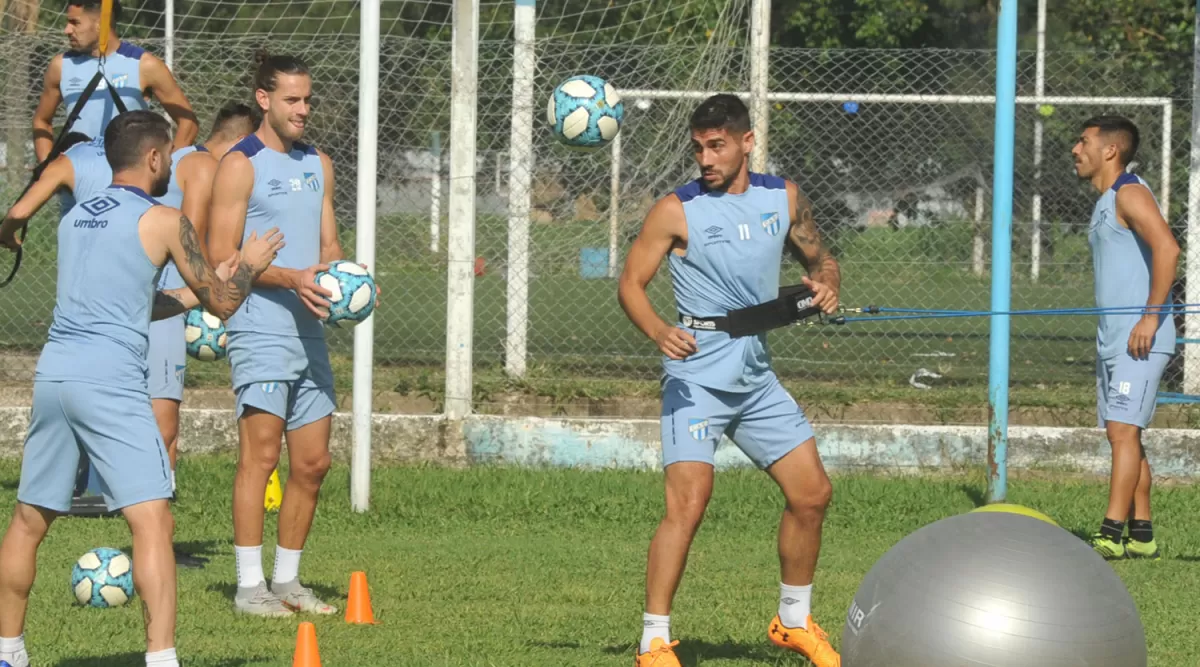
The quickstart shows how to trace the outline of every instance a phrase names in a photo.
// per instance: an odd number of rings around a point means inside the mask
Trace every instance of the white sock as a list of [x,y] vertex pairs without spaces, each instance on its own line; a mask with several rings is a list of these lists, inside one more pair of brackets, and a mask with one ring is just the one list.
[[241,547],[235,545],[235,553],[238,581],[238,587],[243,588],[252,588],[265,581],[262,565],[262,545],[251,547]]
[[15,638],[8,638],[0,637],[0,659],[8,662],[15,667],[27,667],[29,664],[28,656],[25,649],[23,634]]
[[172,492],[175,493],[176,489],[176,474],[174,470],[171,471],[171,476]]
[[145,659],[147,667],[180,667],[177,659],[176,650],[173,648],[151,653],[146,653]]
[[640,644],[639,653],[645,653],[649,651],[652,639],[656,638],[660,638],[665,642],[669,643],[670,639],[669,628],[670,619],[669,615],[655,615],[647,613],[643,615],[643,634]]
[[277,584],[288,583],[297,579],[300,560],[303,550],[293,550],[284,548],[277,545],[272,583]]
[[781,590],[779,612],[780,619],[783,626],[789,628],[806,628],[807,622],[811,609],[812,584],[804,586],[791,586],[781,583]]

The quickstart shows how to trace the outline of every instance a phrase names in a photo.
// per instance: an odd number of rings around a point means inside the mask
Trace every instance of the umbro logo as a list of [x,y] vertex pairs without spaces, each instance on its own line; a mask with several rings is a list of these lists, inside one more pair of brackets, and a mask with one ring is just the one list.
[[273,179],[268,181],[268,185],[270,185],[272,189],[278,189],[282,186],[282,182],[277,179]]
[[715,237],[719,236],[723,231],[721,227],[714,225],[702,230],[705,232],[711,237]]

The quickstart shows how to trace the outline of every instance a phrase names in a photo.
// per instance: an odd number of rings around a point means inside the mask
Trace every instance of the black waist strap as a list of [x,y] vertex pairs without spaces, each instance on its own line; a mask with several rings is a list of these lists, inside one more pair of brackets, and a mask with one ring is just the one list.
[[780,287],[778,298],[754,306],[733,310],[724,316],[701,317],[688,314],[680,314],[680,322],[686,327],[698,330],[727,332],[731,337],[739,337],[761,333],[771,329],[783,327],[819,314],[820,309],[813,305],[814,294],[806,285],[799,284]]

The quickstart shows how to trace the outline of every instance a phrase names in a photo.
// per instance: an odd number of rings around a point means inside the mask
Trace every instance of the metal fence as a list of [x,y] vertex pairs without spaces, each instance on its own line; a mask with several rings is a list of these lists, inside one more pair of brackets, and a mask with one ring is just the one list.
[[[749,2],[730,2],[716,23],[687,18],[687,6],[636,2],[642,13],[620,16],[589,31],[563,30],[587,12],[538,8],[531,162],[513,161],[514,49],[509,3],[485,4],[479,67],[475,224],[474,381],[477,411],[527,411],[560,399],[653,396],[661,360],[654,346],[628,322],[617,303],[615,275],[650,203],[696,175],[687,147],[686,116],[704,93],[749,90],[751,66],[745,17]],[[988,309],[995,53],[988,51],[904,50],[810,50],[771,48],[769,55],[769,171],[794,179],[814,204],[818,226],[842,265],[846,305]],[[392,17],[382,34],[376,273],[385,294],[375,322],[375,389],[382,409],[440,410],[445,374],[451,54],[448,3],[431,2],[419,18]],[[1095,197],[1073,174],[1070,153],[1082,119],[1100,112],[1126,113],[1137,121],[1143,135],[1137,169],[1156,189],[1177,232],[1184,226],[1190,104],[1176,88],[1146,74],[1128,55],[1046,52],[1042,97],[1036,96],[1037,53],[1020,53],[1014,221],[1013,305],[1016,309],[1091,306],[1091,263],[1085,229]],[[297,52],[312,65],[317,95],[311,139],[335,161],[338,212],[347,252],[354,251],[358,43],[356,24],[332,30],[329,16],[287,34],[209,32],[196,16],[183,16],[168,43],[173,70],[202,120],[201,140],[214,113],[226,100],[249,99],[250,62],[256,47]],[[861,324],[776,331],[769,338],[776,365],[784,381],[853,391],[879,388],[973,390],[987,386],[987,328],[985,318]],[[50,320],[54,293],[53,203],[33,226],[23,272],[0,298],[0,385],[26,385]],[[8,200],[27,178],[29,123],[45,65],[63,46],[59,17],[42,16],[36,30],[0,33],[8,70],[0,113],[7,131],[4,192]],[[1011,375],[1016,386],[1093,387],[1094,319],[1062,316],[1014,320]],[[542,119],[545,97],[561,79],[581,71],[604,75],[626,95],[627,118],[615,150],[579,155],[556,144]],[[527,257],[512,255],[513,166],[531,165]],[[228,391],[227,364],[189,362],[188,386]],[[352,334],[330,332],[340,388],[350,388]],[[652,285],[652,298],[665,319],[675,317],[666,271]],[[169,51],[161,33],[129,39],[161,55]],[[781,257],[784,283],[798,281],[803,272],[794,261]],[[523,278],[525,301],[515,310],[512,281]],[[646,410],[628,403],[615,403],[616,415]],[[631,39],[628,31],[635,21],[649,26]]]

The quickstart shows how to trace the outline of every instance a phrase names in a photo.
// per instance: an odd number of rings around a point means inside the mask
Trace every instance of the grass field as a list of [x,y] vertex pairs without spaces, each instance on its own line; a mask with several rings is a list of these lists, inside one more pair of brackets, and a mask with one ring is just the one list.
[[[371,512],[357,516],[348,509],[348,468],[338,464],[330,475],[301,570],[306,582],[343,605],[351,571],[367,571],[379,626],[347,626],[340,617],[315,619],[324,666],[627,666],[640,629],[644,553],[662,507],[661,476],[651,473],[470,469],[378,468],[374,474]],[[780,504],[770,480],[757,472],[719,473],[713,502],[695,545],[671,622],[685,666],[805,665],[766,644],[765,628],[777,605],[778,580],[774,541]],[[297,620],[241,619],[230,612],[234,578],[229,506],[234,462],[227,457],[185,458],[180,464],[181,502],[176,506],[179,541],[213,559],[206,571],[180,571],[179,653],[188,667],[290,666]],[[838,476],[816,583],[815,614],[838,644],[842,621],[862,577],[885,550],[920,526],[976,506],[983,479],[967,476],[895,479]],[[140,664],[143,643],[139,604],[109,611],[73,607],[69,584],[70,564],[87,549],[106,545],[129,549],[129,533],[120,519],[65,519],[56,525],[42,548],[26,638],[39,667],[113,667]],[[1114,564],[1138,603],[1147,633],[1151,667],[1200,665],[1200,643],[1195,632],[1200,552],[1200,488],[1177,486],[1156,490],[1156,533],[1165,549],[1164,561]],[[1089,481],[1013,479],[1009,500],[1042,509],[1072,531],[1092,531],[1106,500],[1105,485]],[[18,475],[16,462],[0,462],[0,507],[12,507]],[[265,567],[272,568],[274,519],[268,519]]]

